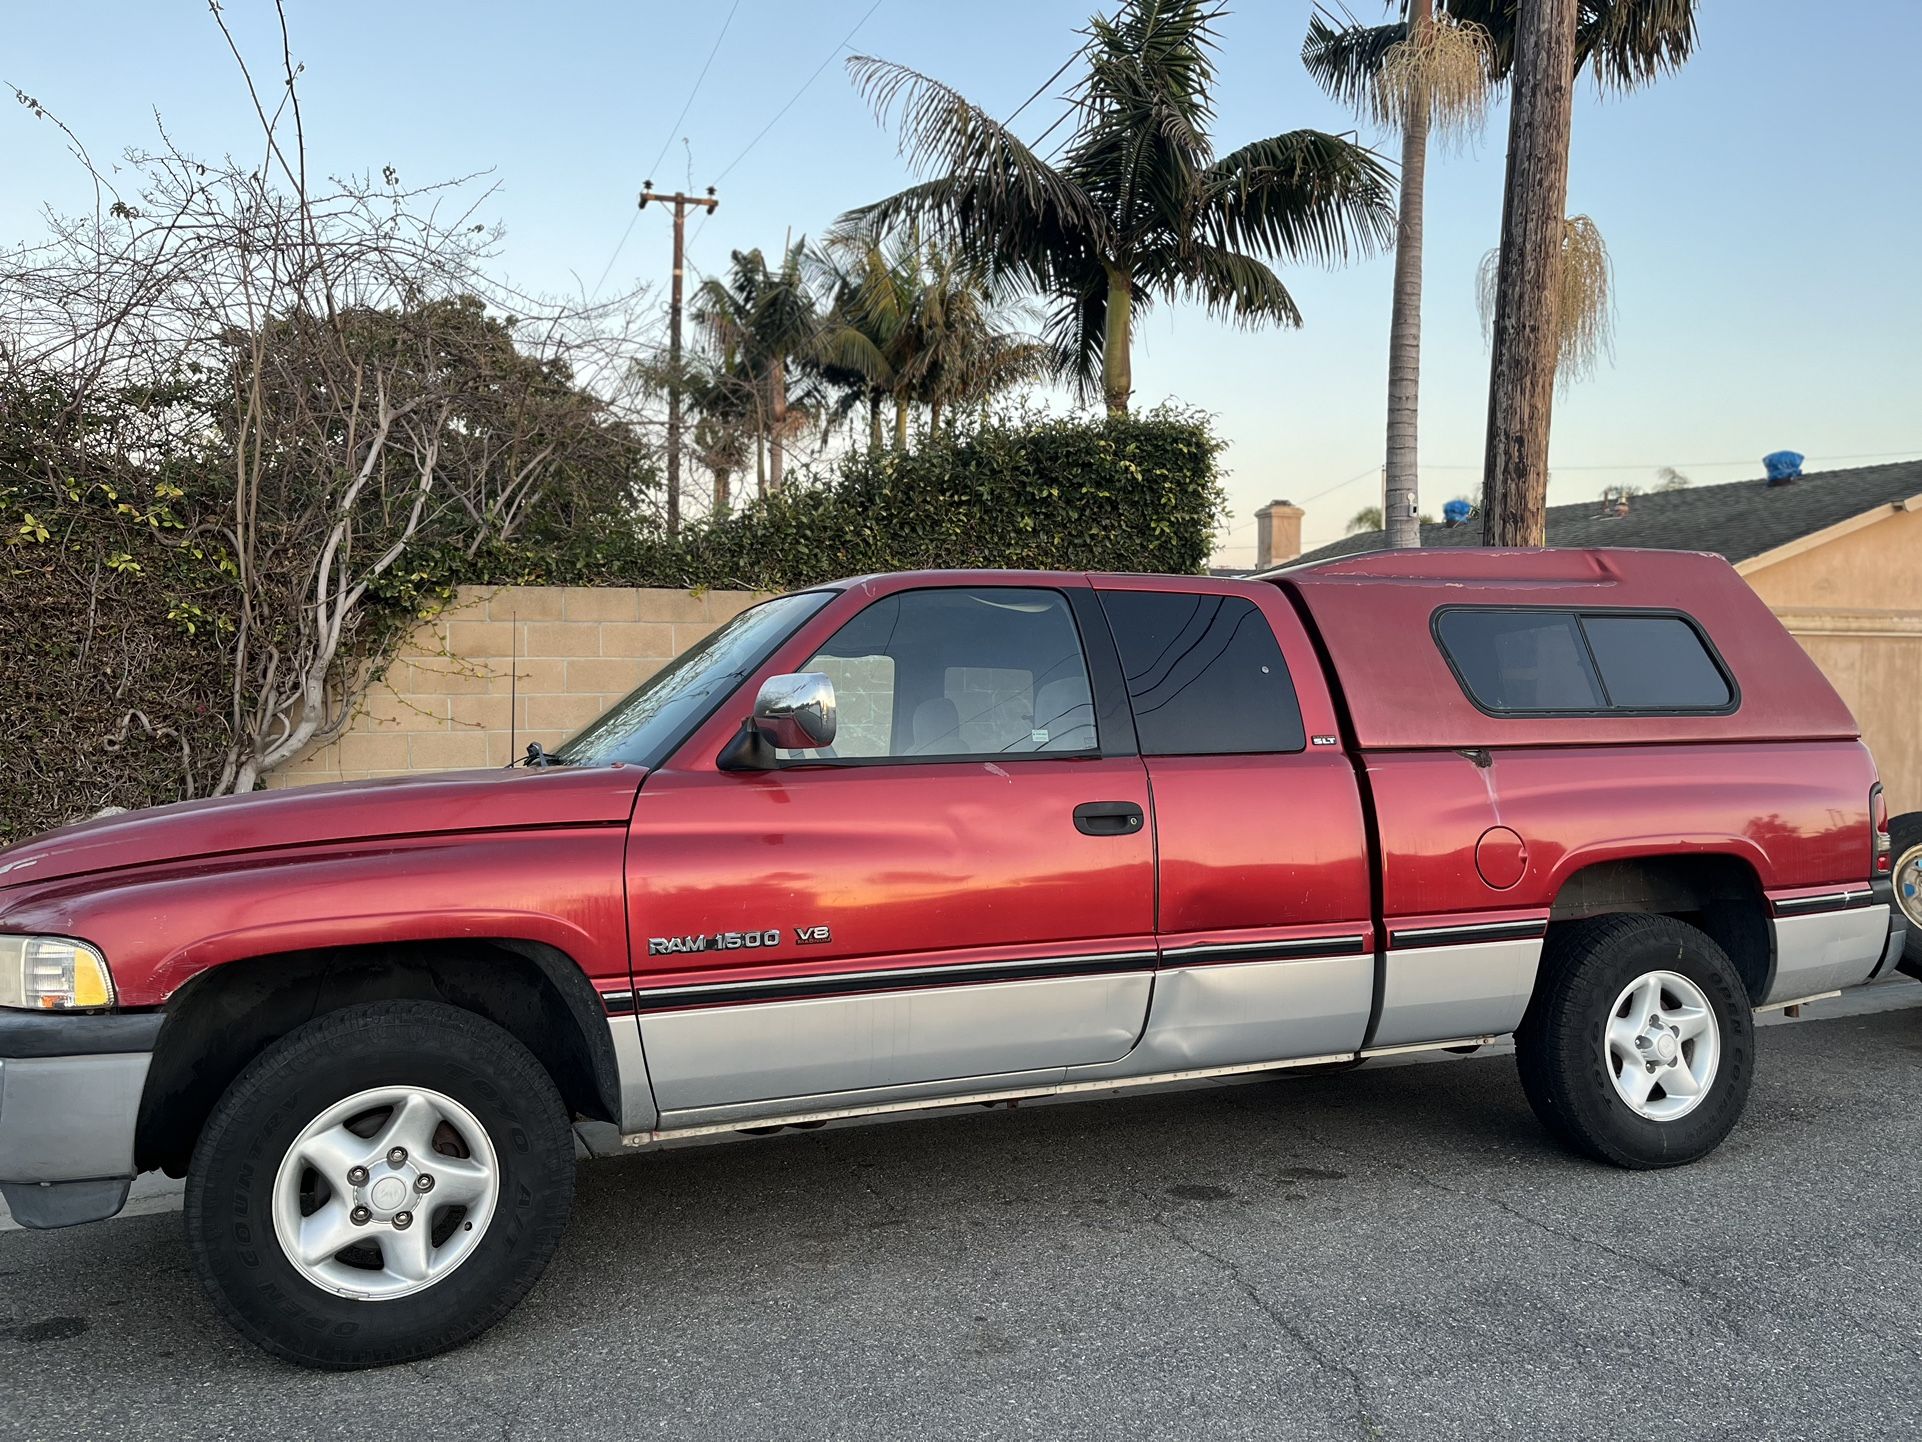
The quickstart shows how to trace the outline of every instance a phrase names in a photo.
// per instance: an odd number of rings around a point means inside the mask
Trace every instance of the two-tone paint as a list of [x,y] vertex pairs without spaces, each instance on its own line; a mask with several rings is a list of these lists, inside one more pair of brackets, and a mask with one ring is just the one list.
[[[617,1122],[633,1136],[1057,1091],[1486,1040],[1518,1025],[1573,879],[1601,865],[1650,857],[1721,857],[1752,884],[1764,957],[1750,958],[1758,1005],[1861,982],[1885,956],[1889,911],[1872,878],[1871,763],[1834,691],[1735,574],[1714,558],[1630,553],[1446,553],[1333,562],[1260,580],[931,572],[848,581],[691,729],[660,765],[461,773],[199,802],[87,824],[0,853],[0,929],[81,937],[110,957],[123,1008],[160,1014],[231,962],[348,947],[503,940],[563,958],[591,997],[618,1080]],[[797,669],[863,607],[906,588],[1051,587],[1069,598],[1088,660],[1101,743],[1089,754],[723,770],[717,763],[765,678]],[[1435,609],[1477,602],[1681,608],[1705,627],[1741,688],[1741,705],[1719,717],[1491,717],[1471,704],[1428,638]],[[1247,596],[1273,629],[1299,698],[1307,744],[1296,753],[1143,758],[1098,593],[1115,588]],[[1093,802],[1138,808],[1145,825],[1096,836],[1075,827],[1075,808]]]

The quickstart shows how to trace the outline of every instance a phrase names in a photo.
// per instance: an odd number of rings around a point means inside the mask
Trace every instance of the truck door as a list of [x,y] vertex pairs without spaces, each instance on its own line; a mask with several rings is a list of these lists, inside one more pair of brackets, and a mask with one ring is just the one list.
[[1098,592],[1113,629],[1154,800],[1158,855],[1160,968],[1149,1025],[1131,1067],[1147,1072],[1340,1054],[1360,1047],[1372,1003],[1374,975],[1368,839],[1356,773],[1339,742],[1332,702],[1306,634],[1279,590],[1205,582],[1104,582]]
[[[770,669],[826,672],[837,690],[838,734],[826,750],[783,753],[779,770],[719,772],[711,752],[678,756],[650,777],[636,805],[628,865],[635,996],[650,1079],[665,1123],[780,1114],[809,1099],[870,1102],[1058,1078],[1067,1066],[1118,1059],[1139,1037],[1154,979],[1153,858],[1145,770],[1129,741],[1111,646],[1087,585],[968,585],[839,598],[821,620],[841,623],[814,653]],[[1091,651],[1123,723],[1104,736],[1091,672]],[[746,716],[758,683],[753,679],[728,703],[733,727]],[[1077,608],[1091,618],[1099,650],[1084,644]]]

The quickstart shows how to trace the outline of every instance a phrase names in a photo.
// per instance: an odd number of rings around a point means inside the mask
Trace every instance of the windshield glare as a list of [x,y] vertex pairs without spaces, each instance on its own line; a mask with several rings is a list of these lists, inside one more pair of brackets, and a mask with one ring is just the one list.
[[623,762],[655,768],[722,699],[831,598],[832,592],[816,591],[779,596],[740,613],[662,669],[554,753],[553,759],[561,763],[590,765]]

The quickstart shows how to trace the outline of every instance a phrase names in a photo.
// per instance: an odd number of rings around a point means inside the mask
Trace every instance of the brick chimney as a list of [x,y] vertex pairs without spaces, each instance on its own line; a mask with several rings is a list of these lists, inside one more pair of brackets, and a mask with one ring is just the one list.
[[1274,501],[1256,511],[1257,533],[1255,569],[1259,571],[1287,563],[1301,554],[1301,526],[1304,510],[1283,499]]

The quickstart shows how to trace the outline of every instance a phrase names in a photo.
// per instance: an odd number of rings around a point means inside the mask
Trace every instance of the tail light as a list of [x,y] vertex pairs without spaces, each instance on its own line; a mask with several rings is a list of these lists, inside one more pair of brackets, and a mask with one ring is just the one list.
[[1872,835],[1872,874],[1876,876],[1888,875],[1891,871],[1892,857],[1892,841],[1890,832],[1888,807],[1881,784],[1877,783],[1871,791],[1870,804]]

